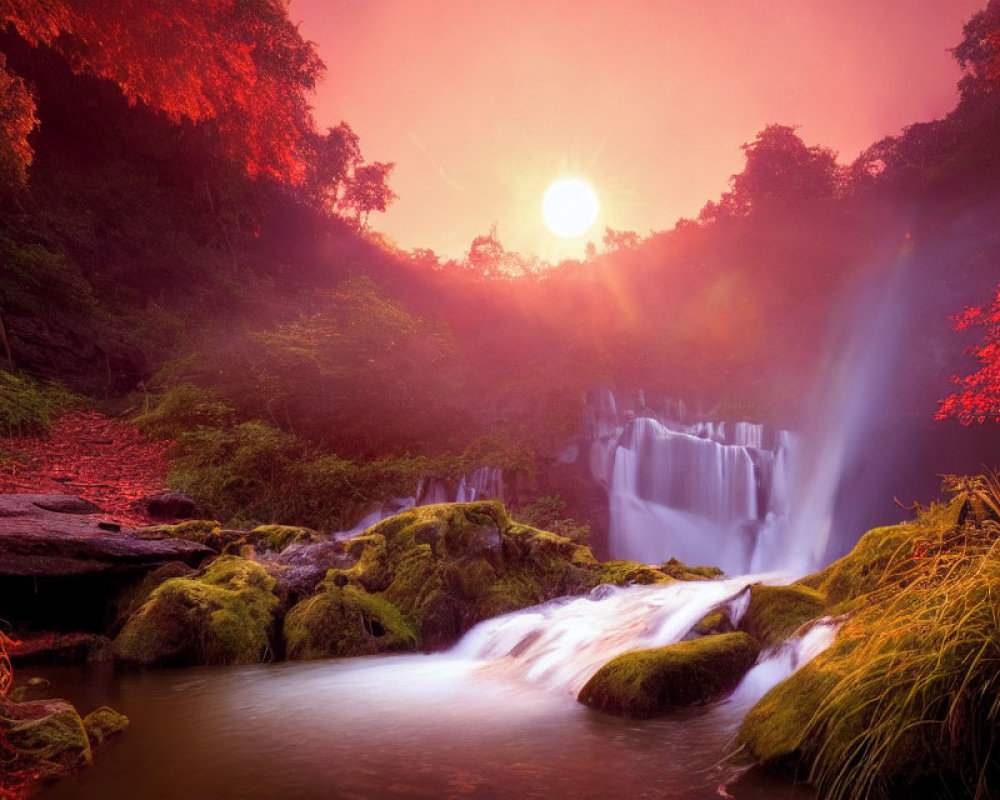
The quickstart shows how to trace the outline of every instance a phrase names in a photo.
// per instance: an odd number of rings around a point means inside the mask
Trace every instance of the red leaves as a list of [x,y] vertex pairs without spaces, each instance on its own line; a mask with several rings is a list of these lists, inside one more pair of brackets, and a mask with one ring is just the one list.
[[45,44],[64,56],[75,71],[89,73],[116,83],[130,103],[142,103],[177,121],[182,119],[213,125],[230,156],[244,165],[250,175],[267,174],[295,183],[303,180],[302,139],[313,127],[305,94],[312,89],[323,66],[311,43],[305,42],[289,19],[283,0],[260,0],[250,3],[227,0],[31,0],[0,0],[0,27],[11,25],[24,40],[33,45]]
[[12,461],[0,465],[0,492],[21,493],[67,493],[80,496],[103,507],[107,521],[128,525],[148,524],[150,520],[130,508],[132,501],[164,489],[167,474],[166,443],[147,441],[135,427],[92,412],[72,412],[58,420],[46,438],[30,437],[0,440],[0,450],[12,455]]
[[975,357],[982,365],[980,369],[965,377],[953,376],[952,381],[962,389],[941,400],[935,418],[939,421],[953,416],[966,425],[991,421],[1000,424],[1000,286],[998,286],[997,296],[989,305],[978,307],[968,307],[953,317],[957,331],[980,325],[986,330],[982,343],[968,348],[966,352]]

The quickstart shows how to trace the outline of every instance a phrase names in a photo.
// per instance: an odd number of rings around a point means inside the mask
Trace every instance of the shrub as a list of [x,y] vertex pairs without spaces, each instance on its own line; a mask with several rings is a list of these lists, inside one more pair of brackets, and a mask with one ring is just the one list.
[[0,431],[4,431],[8,437],[21,436],[45,433],[58,415],[79,406],[80,398],[60,383],[41,383],[27,376],[21,376],[0,370]]

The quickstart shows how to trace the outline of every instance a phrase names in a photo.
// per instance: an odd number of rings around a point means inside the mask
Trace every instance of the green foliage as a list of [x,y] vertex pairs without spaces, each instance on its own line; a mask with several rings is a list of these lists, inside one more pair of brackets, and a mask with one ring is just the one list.
[[0,432],[9,437],[39,434],[45,433],[58,415],[79,406],[81,399],[59,383],[41,383],[27,376],[21,376],[0,370]]
[[131,420],[148,435],[159,438],[175,438],[187,432],[192,432],[201,427],[223,427],[233,419],[233,410],[221,400],[215,392],[190,384],[181,384],[169,388],[159,396],[150,408],[148,402],[144,410]]
[[[511,516],[515,521],[560,535],[579,544],[589,544],[591,532],[589,524],[580,522],[565,515],[566,503],[558,496],[543,496],[531,503],[511,510]],[[489,460],[489,464],[495,463]]]
[[829,587],[842,608],[851,609],[831,647],[763,698],[744,720],[739,736],[758,759],[774,762],[803,761],[824,797],[841,798],[944,794],[980,798],[990,797],[998,777],[995,756],[1000,719],[1000,631],[996,610],[996,588],[1000,583],[1000,523],[993,519],[957,521],[957,507],[937,505],[918,513],[913,522],[868,533],[853,552],[805,583]]
[[756,661],[760,647],[747,633],[735,632],[708,636],[659,648],[634,651],[617,656],[599,669],[583,688],[578,697],[579,702],[602,711],[633,718],[646,718],[665,714],[676,709],[713,700],[732,690]]

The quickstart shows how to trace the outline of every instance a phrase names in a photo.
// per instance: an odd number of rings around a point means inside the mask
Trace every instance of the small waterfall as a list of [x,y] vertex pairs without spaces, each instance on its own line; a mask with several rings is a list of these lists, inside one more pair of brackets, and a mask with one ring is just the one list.
[[832,644],[839,625],[828,620],[823,620],[813,625],[804,633],[785,642],[775,650],[765,653],[755,666],[746,674],[737,688],[730,696],[727,701],[730,705],[744,712],[754,705],[772,688],[790,676],[799,668],[828,648]]
[[559,600],[482,622],[467,633],[451,652],[455,656],[490,662],[484,667],[492,672],[518,676],[553,690],[576,694],[601,666],[619,654],[632,650],[659,647],[681,641],[709,610],[737,599],[750,584],[774,580],[776,576],[758,575],[714,581],[678,582],[664,586],[600,586],[588,596]]
[[375,505],[351,528],[334,534],[335,539],[348,539],[360,534],[373,525],[389,517],[419,506],[453,502],[469,502],[488,499],[504,499],[503,469],[493,467],[479,467],[470,474],[461,477],[455,489],[446,481],[439,479],[425,479],[420,481],[414,495],[407,497],[394,498]]
[[774,449],[765,449],[765,427],[747,422],[735,422],[728,437],[726,422],[701,422],[688,425],[644,415],[622,423],[617,407],[605,401],[600,408],[615,408],[615,414],[592,424],[591,471],[608,490],[610,511],[609,545],[612,557],[658,564],[675,557],[686,563],[716,565],[730,574],[786,568],[780,556],[791,530],[788,520],[797,441],[789,432],[779,431],[774,437]]

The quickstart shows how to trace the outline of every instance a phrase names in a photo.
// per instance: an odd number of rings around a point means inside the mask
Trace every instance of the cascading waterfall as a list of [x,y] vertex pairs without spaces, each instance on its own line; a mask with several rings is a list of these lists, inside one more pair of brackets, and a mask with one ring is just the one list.
[[681,641],[698,621],[713,608],[733,602],[750,584],[769,580],[775,576],[760,575],[713,581],[676,582],[667,586],[600,586],[588,596],[557,601],[485,621],[469,632],[453,650],[453,655],[487,661],[491,671],[514,674],[553,690],[577,693],[591,676],[605,663],[619,654],[632,650],[659,647]]
[[[796,437],[785,430],[768,435],[763,425],[741,422],[729,426],[720,422],[681,423],[642,407],[641,416],[623,415],[610,392],[602,392],[590,419],[590,465],[592,475],[608,489],[610,514],[609,545],[612,557],[659,564],[672,557],[691,564],[712,564],[733,575],[774,569],[805,572],[814,565],[784,557],[790,552],[792,496],[795,490],[799,446]],[[685,413],[680,403],[667,404],[667,413]],[[765,438],[772,438],[773,446],[765,447]]]

